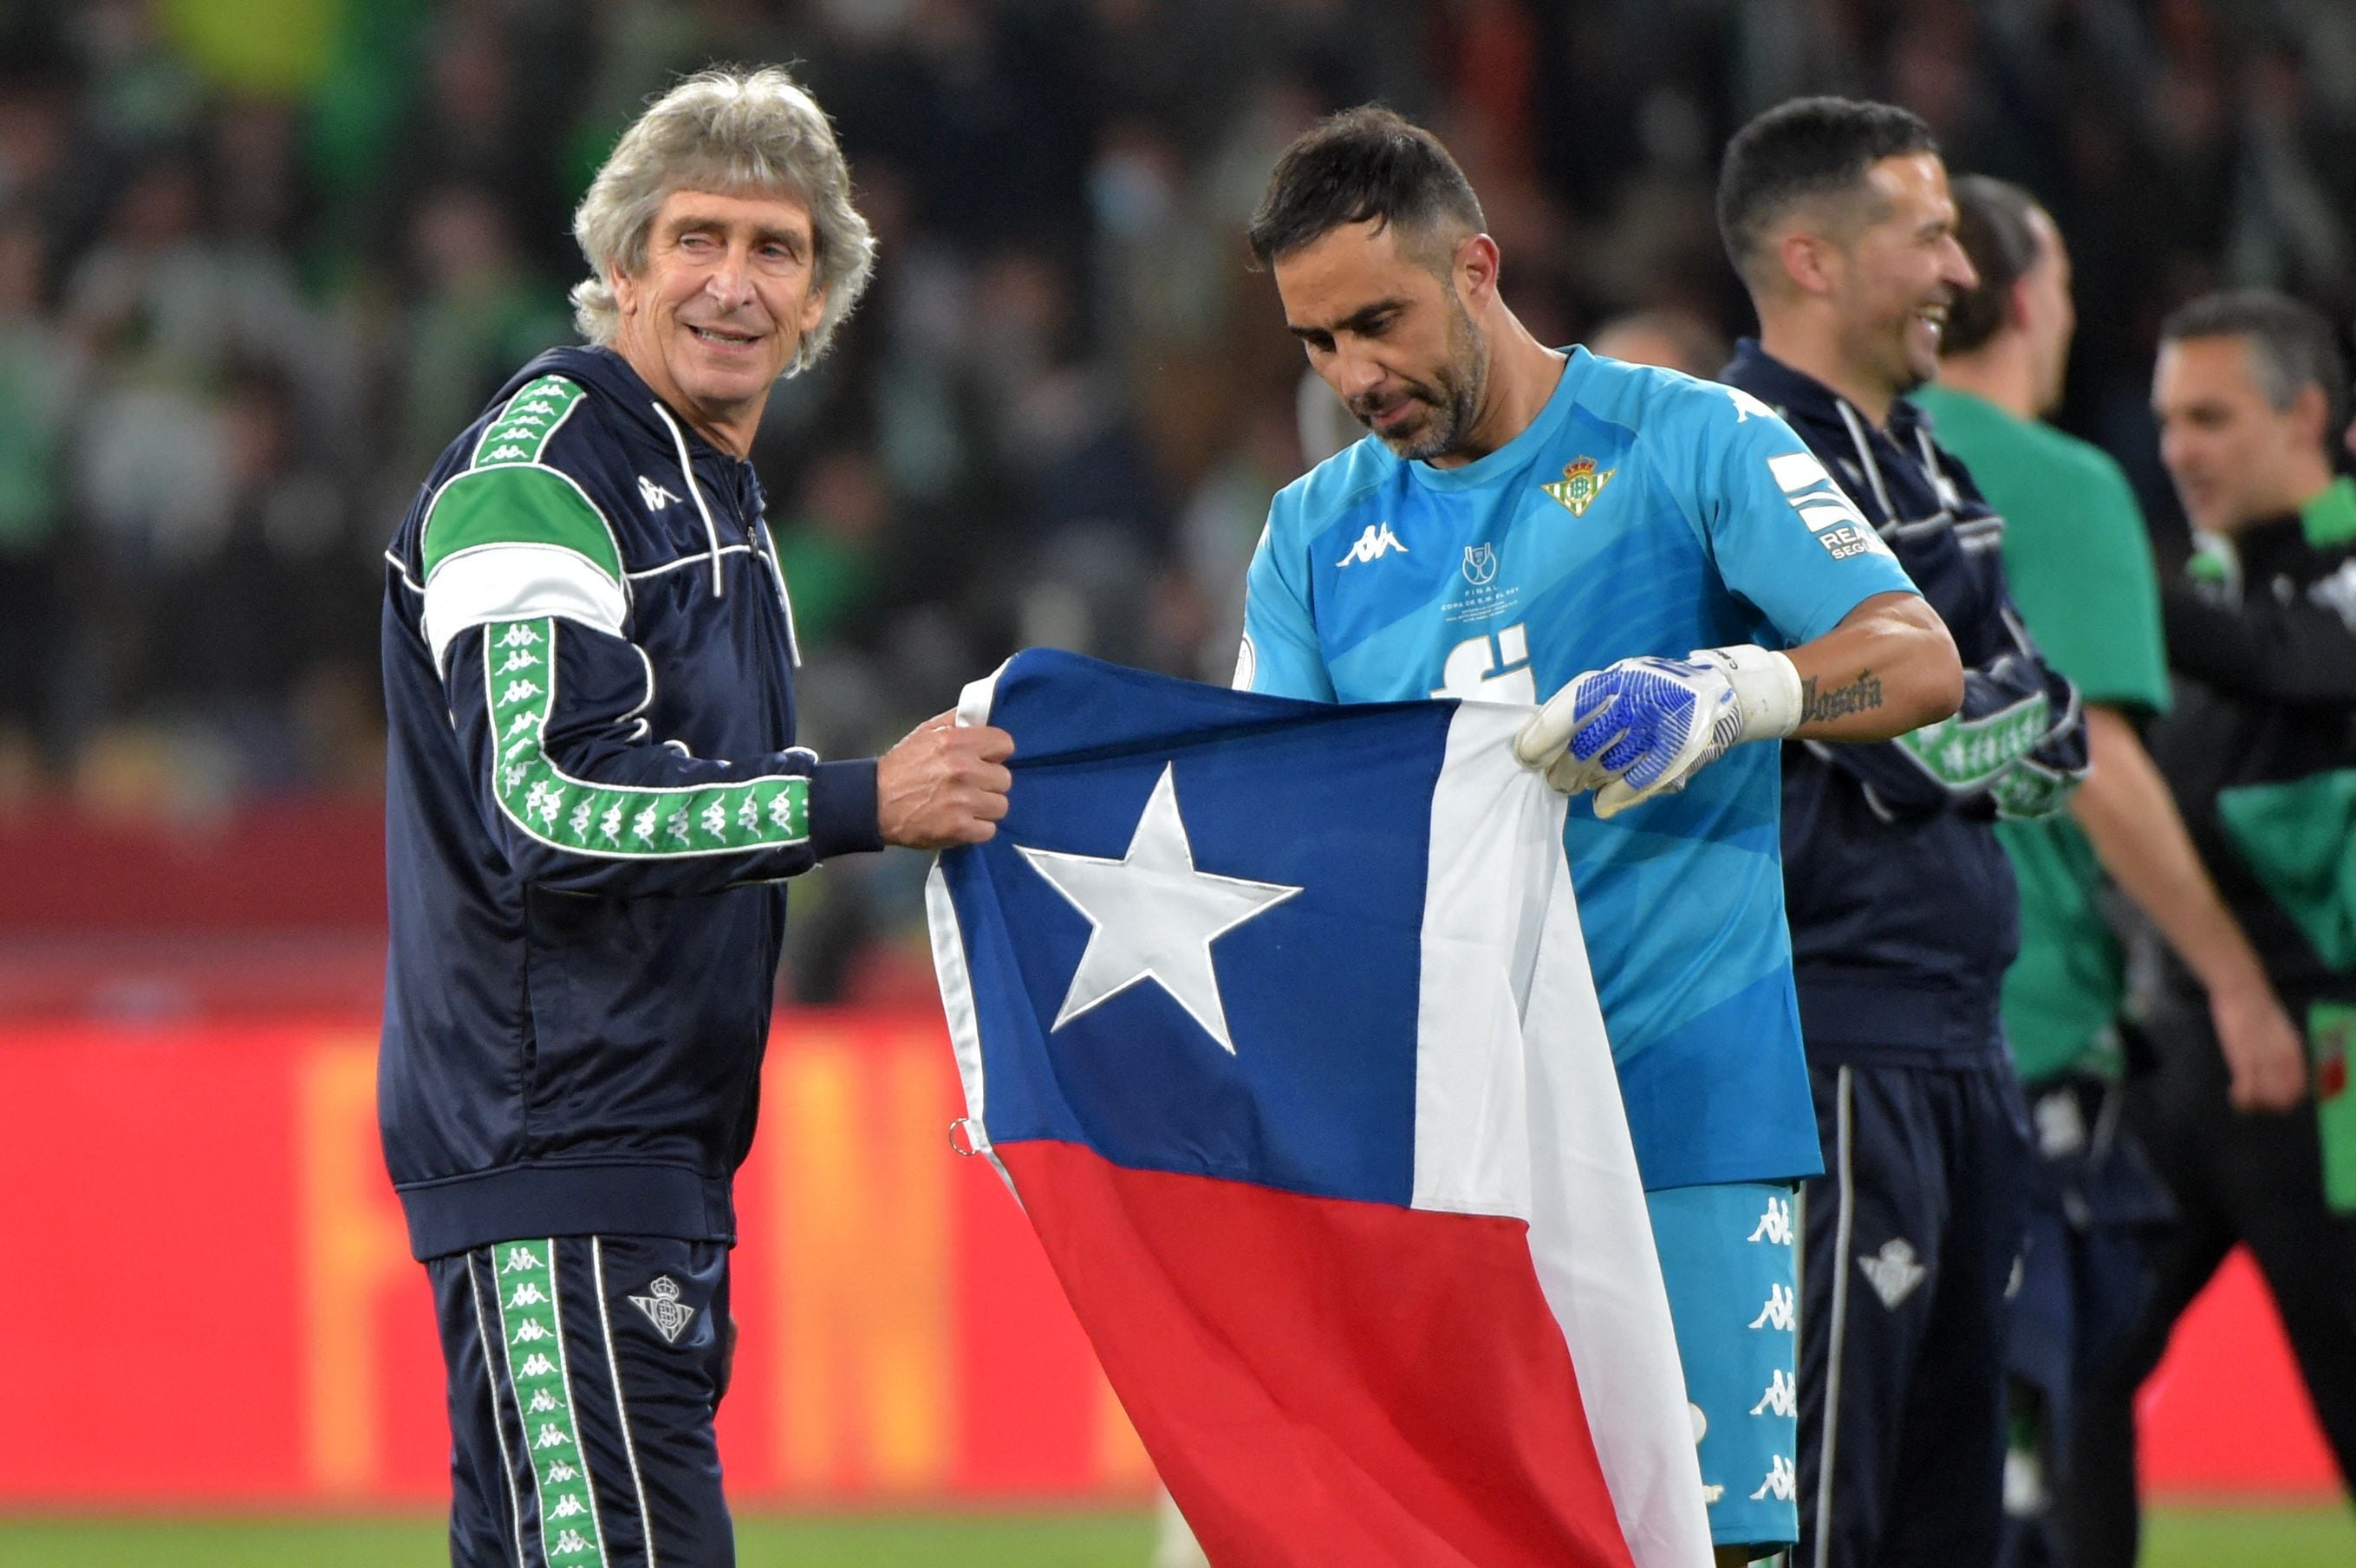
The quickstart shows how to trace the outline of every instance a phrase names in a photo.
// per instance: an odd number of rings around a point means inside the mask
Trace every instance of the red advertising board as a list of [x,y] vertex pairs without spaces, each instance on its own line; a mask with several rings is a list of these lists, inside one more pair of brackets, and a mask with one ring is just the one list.
[[[447,1495],[442,1380],[424,1274],[409,1258],[375,1138],[372,1020],[140,1028],[70,1024],[0,1027],[0,1255],[6,1259],[11,1305],[0,1317],[0,1507],[433,1504]],[[744,1502],[1105,1500],[1144,1496],[1150,1471],[1018,1209],[986,1164],[952,1155],[948,1131],[961,1104],[937,1019],[814,1013],[781,1016],[766,1079],[759,1144],[740,1181],[735,1309],[743,1330],[735,1384],[720,1420],[732,1489]],[[2189,1320],[2147,1400],[2147,1477],[2162,1489],[2319,1491],[2335,1483],[2261,1286],[2232,1271]]]
[[[0,1240],[16,1282],[16,1307],[0,1316],[0,1506],[426,1502],[447,1497],[443,1381],[424,1272],[411,1261],[378,1150],[373,1105],[373,1028],[359,1022],[130,1029],[71,1026],[0,1029]],[[740,1178],[734,1307],[744,1334],[721,1431],[734,1494],[747,1500],[1033,1499],[1143,1496],[1150,1472],[1020,1212],[986,1163],[953,1156],[947,1135],[962,1105],[938,1021],[799,1015],[781,1020],[766,1077],[760,1147]]]

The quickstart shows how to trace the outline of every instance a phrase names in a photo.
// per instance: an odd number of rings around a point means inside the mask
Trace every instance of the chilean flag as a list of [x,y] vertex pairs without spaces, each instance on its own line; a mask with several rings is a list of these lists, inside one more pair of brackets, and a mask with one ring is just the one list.
[[1228,691],[1033,650],[966,691],[959,717],[1008,728],[1017,741],[1010,812],[991,843],[944,854],[927,889],[934,950],[968,1102],[967,1138],[996,1164],[1032,1221],[1115,1388],[1173,1497],[1217,1567],[1708,1568],[1711,1555],[1694,1436],[1649,1223],[1560,846],[1564,801],[1510,756],[1526,709],[1446,702],[1335,707]]

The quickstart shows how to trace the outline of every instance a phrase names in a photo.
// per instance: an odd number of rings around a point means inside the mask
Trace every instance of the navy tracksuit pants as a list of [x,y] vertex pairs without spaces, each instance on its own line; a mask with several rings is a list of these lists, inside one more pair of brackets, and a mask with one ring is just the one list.
[[2020,1254],[2030,1147],[2022,1100],[2008,1063],[1954,1069],[1885,1064],[1810,1064],[1826,1174],[1803,1188],[1797,1486],[1801,1525],[1795,1568],[1983,1568],[1995,1561],[2002,1536],[2007,1300]]
[[729,1374],[728,1250],[724,1243],[625,1236],[525,1238],[429,1261],[448,1380],[453,1477],[450,1552],[453,1568],[732,1568],[735,1556],[712,1422]]

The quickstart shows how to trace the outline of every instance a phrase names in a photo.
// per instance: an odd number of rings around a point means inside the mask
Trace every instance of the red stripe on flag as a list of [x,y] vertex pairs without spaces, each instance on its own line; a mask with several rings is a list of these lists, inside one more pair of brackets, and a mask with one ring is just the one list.
[[1031,1140],[998,1147],[1080,1320],[1164,1479],[1218,1568],[1632,1568],[1584,1415],[1568,1346],[1540,1291],[1521,1221],[1300,1196],[1215,1178],[1127,1170],[1076,1144]]

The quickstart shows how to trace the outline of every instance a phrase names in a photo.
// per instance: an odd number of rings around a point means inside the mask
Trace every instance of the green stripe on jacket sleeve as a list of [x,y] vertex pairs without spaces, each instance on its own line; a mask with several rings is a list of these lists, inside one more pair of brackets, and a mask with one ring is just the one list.
[[557,618],[488,624],[483,642],[489,721],[493,727],[494,792],[506,814],[529,836],[554,848],[609,858],[665,858],[733,853],[803,843],[809,839],[810,779],[801,775],[772,775],[720,786],[609,786],[568,776],[545,751],[545,731],[555,703]]
[[618,550],[605,517],[570,478],[554,468],[510,464],[469,469],[447,482],[434,499],[423,528],[423,567],[429,581],[438,565],[463,551],[499,544],[543,545],[569,549],[585,558],[618,584],[624,574]]

